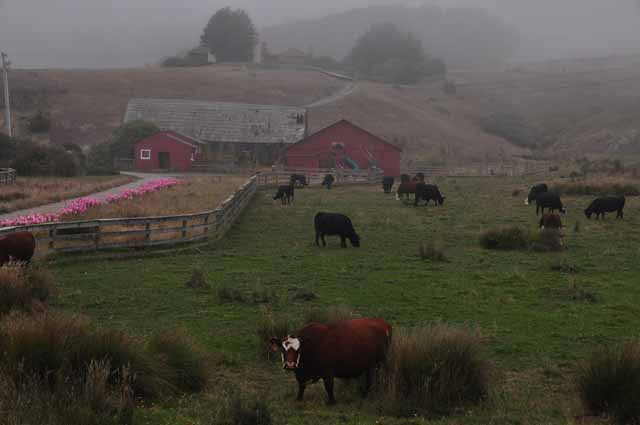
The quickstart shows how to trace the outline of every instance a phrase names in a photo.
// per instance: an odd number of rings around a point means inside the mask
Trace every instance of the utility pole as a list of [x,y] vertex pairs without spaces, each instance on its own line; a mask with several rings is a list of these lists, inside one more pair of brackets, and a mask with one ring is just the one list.
[[4,90],[5,112],[5,119],[7,130],[8,136],[13,137],[12,130],[11,111],[10,107],[9,88],[8,69],[10,65],[7,54],[3,52],[0,53],[2,64],[2,68],[4,76]]

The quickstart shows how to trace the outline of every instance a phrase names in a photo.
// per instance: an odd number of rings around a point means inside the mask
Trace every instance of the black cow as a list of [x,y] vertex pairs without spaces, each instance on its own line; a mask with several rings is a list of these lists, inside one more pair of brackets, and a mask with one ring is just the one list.
[[548,192],[539,193],[536,197],[536,215],[538,215],[540,209],[543,215],[545,209],[549,209],[553,213],[556,209],[563,214],[566,214],[566,209],[563,205],[558,193]]
[[325,235],[338,235],[341,239],[341,247],[346,249],[346,238],[350,240],[352,246],[356,248],[360,246],[360,239],[353,227],[351,220],[346,216],[342,214],[320,212],[316,214],[314,221],[316,236],[315,242],[318,247],[320,238],[324,246],[326,246]]
[[335,180],[334,176],[331,174],[326,174],[321,185],[324,186],[328,189],[332,189],[331,188]]
[[589,219],[591,218],[592,214],[596,213],[596,219],[599,219],[600,214],[604,220],[605,217],[605,213],[617,211],[617,218],[623,219],[624,215],[623,210],[627,199],[623,196],[618,197],[611,197],[599,198],[595,200],[590,204],[588,208],[584,210],[585,216]]
[[279,186],[278,190],[276,194],[273,199],[276,200],[281,199],[282,204],[289,204],[294,198],[294,186],[292,182],[291,184],[287,185]]
[[442,206],[445,199],[441,194],[438,187],[435,185],[426,184],[422,183],[418,183],[416,186],[415,199],[414,206],[418,206],[420,200],[426,200],[426,204],[427,206],[432,199],[435,203],[437,207],[439,205]]
[[291,185],[292,184],[296,185],[299,187],[308,186],[308,182],[305,175],[299,174],[292,174],[290,178]]
[[392,192],[391,191],[395,181],[394,177],[386,176],[385,176],[382,181],[382,182],[384,193],[388,194]]
[[531,202],[536,201],[539,194],[546,193],[548,192],[548,187],[546,184],[542,183],[534,186],[530,189],[529,195],[525,201],[525,205],[529,205]]

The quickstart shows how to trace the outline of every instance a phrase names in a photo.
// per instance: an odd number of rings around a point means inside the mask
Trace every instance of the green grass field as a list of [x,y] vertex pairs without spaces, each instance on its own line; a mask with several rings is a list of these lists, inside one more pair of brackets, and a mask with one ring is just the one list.
[[[448,179],[437,182],[446,198],[444,207],[404,205],[374,186],[298,190],[292,207],[272,202],[271,193],[261,192],[224,241],[167,254],[148,253],[127,259],[114,260],[104,256],[67,257],[50,264],[61,287],[55,307],[91,316],[99,325],[124,328],[140,336],[165,327],[184,326],[209,350],[223,355],[212,391],[231,381],[272,402],[275,423],[307,424],[334,423],[364,424],[422,423],[422,419],[378,418],[374,404],[360,399],[353,385],[337,385],[338,406],[324,407],[325,395],[321,383],[310,387],[303,403],[295,404],[295,378],[260,357],[255,328],[265,306],[252,303],[219,304],[214,291],[199,293],[183,287],[196,267],[206,271],[212,286],[225,285],[239,288],[247,297],[252,291],[267,289],[277,294],[268,307],[297,321],[313,306],[349,306],[361,316],[381,316],[398,328],[438,321],[480,327],[486,336],[489,355],[495,365],[493,392],[489,402],[441,421],[448,424],[503,423],[575,423],[582,413],[572,384],[575,365],[599,345],[616,343],[639,335],[640,310],[640,201],[628,198],[624,222],[611,216],[604,221],[587,220],[582,213],[591,197],[564,198],[569,213],[564,217],[566,251],[559,253],[509,252],[486,251],[478,245],[478,236],[486,229],[514,225],[537,231],[535,207],[522,205],[530,182],[514,179]],[[362,240],[362,248],[340,249],[338,238],[328,238],[328,248],[317,248],[314,243],[313,218],[318,211],[343,212],[350,216]],[[141,409],[135,421],[142,424],[196,424],[210,401],[208,394],[197,398]],[[428,241],[444,251],[450,262],[434,263],[417,257],[419,244]],[[318,295],[313,302],[294,302],[290,295],[301,287]],[[515,188],[524,192],[512,197]]]

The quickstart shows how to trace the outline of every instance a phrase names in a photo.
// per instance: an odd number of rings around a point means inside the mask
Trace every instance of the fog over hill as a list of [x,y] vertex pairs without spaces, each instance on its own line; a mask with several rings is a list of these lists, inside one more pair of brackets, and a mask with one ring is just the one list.
[[[501,19],[508,25],[518,29],[521,38],[512,58],[529,60],[635,52],[640,49],[640,6],[638,0],[485,0],[326,0],[319,2],[292,0],[190,0],[182,3],[168,0],[0,0],[0,49],[9,52],[16,67],[110,67],[137,66],[158,62],[161,58],[196,44],[202,29],[210,16],[220,7],[229,6],[248,10],[259,29],[269,34],[274,26],[301,20],[316,20],[326,16],[375,5],[393,4],[417,7],[427,4],[448,8],[466,7],[485,8],[490,15]],[[510,39],[486,39],[475,37],[475,43],[511,43]],[[437,25],[424,23],[421,29],[425,34],[433,34]],[[475,31],[474,25],[464,25],[462,34]],[[450,33],[448,42],[456,44],[455,33]],[[345,40],[342,52],[350,47]],[[291,35],[292,45],[298,42]],[[314,45],[319,51],[325,47]]]

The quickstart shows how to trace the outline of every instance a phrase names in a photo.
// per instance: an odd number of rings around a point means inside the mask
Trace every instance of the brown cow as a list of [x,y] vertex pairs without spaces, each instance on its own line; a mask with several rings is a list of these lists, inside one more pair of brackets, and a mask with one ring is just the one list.
[[562,227],[562,223],[560,215],[553,213],[545,213],[539,221],[539,225],[540,229],[555,229],[560,230]]
[[401,200],[401,197],[407,200],[410,194],[415,194],[418,183],[417,181],[412,181],[410,182],[404,182],[399,185],[397,191],[396,196],[396,200]]
[[35,251],[35,239],[31,233],[27,232],[20,232],[7,235],[7,236],[0,238],[0,266],[10,261],[16,261],[29,263]]
[[308,382],[314,383],[322,378],[328,397],[328,404],[334,404],[334,378],[354,378],[367,373],[366,390],[370,386],[376,367],[385,360],[391,337],[391,326],[381,319],[364,318],[345,321],[330,327],[319,323],[306,324],[295,336],[289,336],[283,340],[276,338],[271,339],[272,352],[281,351],[284,370],[294,371],[298,385],[297,401],[301,401]]

